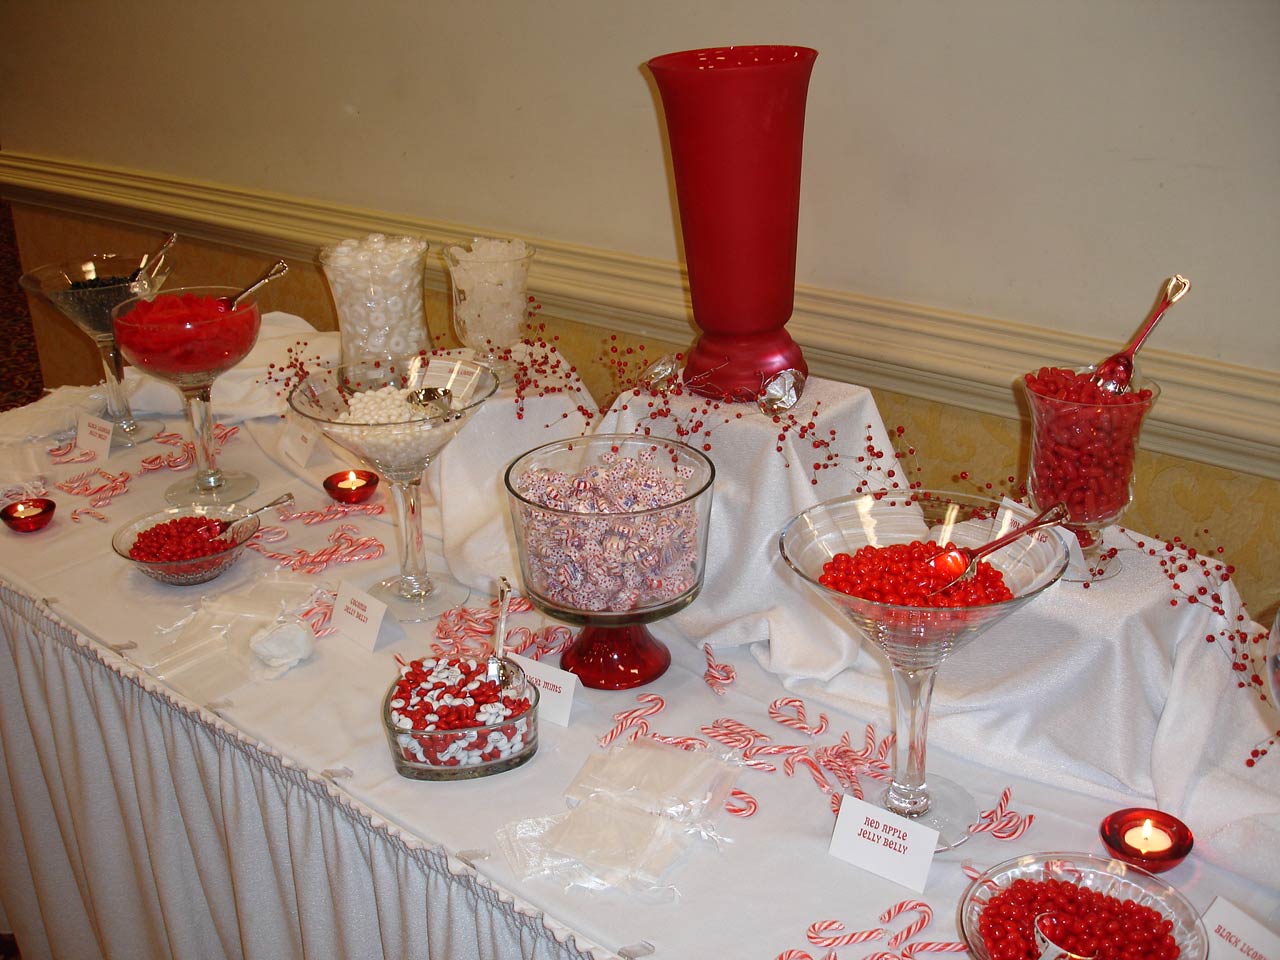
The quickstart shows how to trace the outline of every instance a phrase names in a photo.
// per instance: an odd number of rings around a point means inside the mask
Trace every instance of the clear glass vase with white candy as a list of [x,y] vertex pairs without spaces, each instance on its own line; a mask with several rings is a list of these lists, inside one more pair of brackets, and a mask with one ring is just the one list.
[[423,272],[428,243],[420,238],[371,234],[361,239],[346,239],[321,250],[320,260],[331,291],[339,319],[342,361],[348,363],[384,356],[408,355],[431,349],[433,345],[426,325],[423,298]]
[[421,480],[428,465],[461,429],[467,416],[497,391],[497,379],[488,367],[471,360],[427,355],[385,358],[314,371],[294,388],[288,400],[291,410],[314,423],[328,440],[353,454],[388,481],[396,511],[400,573],[373,586],[372,595],[388,604],[389,612],[401,621],[416,622],[433,619],[446,610],[466,601],[470,589],[442,570],[428,574],[420,504]]
[[509,374],[511,351],[520,341],[528,309],[527,282],[535,248],[522,240],[476,238],[468,245],[449,245],[444,252],[451,279],[454,326],[460,340],[473,351],[476,359],[489,365],[502,375]]

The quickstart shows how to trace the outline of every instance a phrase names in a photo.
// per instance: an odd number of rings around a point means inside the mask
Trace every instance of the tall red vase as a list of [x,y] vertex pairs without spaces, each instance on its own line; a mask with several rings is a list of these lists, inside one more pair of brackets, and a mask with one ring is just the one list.
[[684,374],[686,384],[700,394],[739,400],[754,400],[767,378],[784,369],[808,372],[800,349],[784,328],[793,310],[804,116],[809,79],[817,52],[811,48],[769,45],[711,48],[667,54],[647,61],[662,99],[673,165],[695,321],[702,332],[689,357]]

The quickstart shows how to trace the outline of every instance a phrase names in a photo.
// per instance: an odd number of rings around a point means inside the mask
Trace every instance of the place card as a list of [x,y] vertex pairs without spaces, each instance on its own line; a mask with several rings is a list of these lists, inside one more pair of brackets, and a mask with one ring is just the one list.
[[843,795],[829,850],[831,855],[917,892],[923,892],[938,840],[938,831],[924,825],[848,795]]
[[282,453],[300,467],[307,468],[319,445],[319,434],[308,424],[300,422],[296,417],[290,417],[286,420],[284,432],[279,442],[279,448]]
[[[999,535],[1018,527],[1024,526],[1029,519],[1025,517],[1025,511],[1029,508],[1024,504],[1020,504],[1007,497],[1002,497],[1000,510],[998,514],[996,527]],[[1069,557],[1068,570],[1083,575],[1087,573],[1088,567],[1078,539],[1066,528],[1062,527],[1063,538],[1067,545]],[[1046,528],[1031,534],[1041,542],[1046,542],[1051,535]]]
[[386,604],[347,582],[341,581],[334,604],[331,624],[344,636],[369,652],[374,652],[379,645],[380,629],[387,608]]
[[77,418],[77,429],[75,445],[78,449],[93,452],[95,456],[95,461],[100,462],[108,458],[114,427],[113,421],[97,417],[84,411],[80,411]]
[[1202,919],[1209,936],[1209,960],[1280,960],[1280,935],[1268,929],[1227,900],[1217,897],[1203,915]]
[[581,682],[577,675],[545,663],[515,654],[508,654],[509,658],[523,670],[531,683],[539,689],[539,717],[565,727],[569,725],[574,699]]

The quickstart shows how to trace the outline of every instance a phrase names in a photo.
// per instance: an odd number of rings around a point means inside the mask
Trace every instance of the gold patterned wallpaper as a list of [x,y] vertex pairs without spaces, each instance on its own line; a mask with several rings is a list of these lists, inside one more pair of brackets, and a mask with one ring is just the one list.
[[[1217,551],[1237,568],[1235,582],[1255,619],[1268,625],[1280,600],[1280,576],[1275,563],[1280,540],[1280,481],[1242,474],[1190,460],[1139,451],[1134,501],[1124,517],[1125,526],[1162,539],[1177,536],[1201,551]],[[872,391],[886,426],[904,428],[904,440],[915,447],[920,479],[926,486],[963,489],[988,481],[1005,488],[1008,477],[1021,478],[1027,449],[1027,426],[1024,422],[886,391]],[[65,259],[87,249],[144,249],[158,239],[156,232],[16,203],[14,216],[24,267]],[[612,334],[603,329],[542,316],[559,349],[577,366],[589,390],[600,401],[608,401],[619,386],[611,369],[600,361],[610,346],[645,347],[644,356],[654,359],[690,345]],[[45,386],[95,382],[100,378],[96,349],[47,304],[32,303]],[[270,256],[184,238],[174,255],[176,267],[171,284],[211,282],[247,285],[270,261]],[[322,330],[336,329],[337,321],[326,284],[316,262],[290,261],[290,274],[264,290],[263,310],[284,310],[302,316]],[[427,291],[427,322],[437,345],[454,345],[447,296]]]

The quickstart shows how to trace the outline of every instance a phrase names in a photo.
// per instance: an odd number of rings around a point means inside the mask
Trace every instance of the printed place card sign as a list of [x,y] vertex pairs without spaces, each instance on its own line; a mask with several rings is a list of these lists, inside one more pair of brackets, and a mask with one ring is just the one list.
[[938,840],[938,831],[848,795],[843,795],[829,850],[831,855],[916,891],[923,892]]
[[77,419],[77,432],[75,445],[79,449],[93,452],[98,463],[104,460],[108,457],[114,426],[112,422],[81,411]]
[[577,675],[542,662],[510,653],[509,658],[524,670],[529,679],[539,690],[539,717],[565,727],[569,725],[574,700],[580,681]]
[[1280,935],[1268,929],[1228,901],[1218,896],[1201,918],[1209,936],[1209,960],[1280,960]]
[[286,422],[284,433],[280,441],[280,450],[289,459],[301,467],[307,467],[315,452],[319,439],[315,430],[308,425],[301,423],[294,417],[290,417]]
[[[1002,496],[1000,509],[997,519],[997,533],[991,539],[1017,527],[1023,526],[1029,518],[1023,516],[1028,507]],[[1060,531],[1067,545],[1069,557],[1068,570],[1078,575],[1086,575],[1088,568],[1079,540],[1063,526]],[[1034,536],[1041,542],[1046,542],[1051,535],[1048,531],[1053,528],[1046,528],[1028,536]]]
[[379,644],[380,628],[387,608],[386,604],[343,580],[339,587],[333,610],[332,625],[350,640],[369,652],[374,652]]

